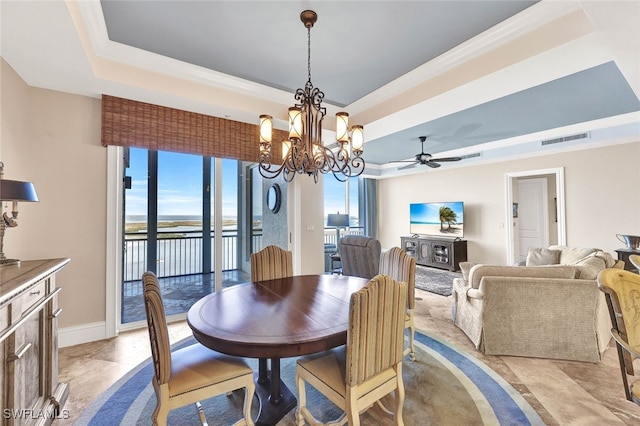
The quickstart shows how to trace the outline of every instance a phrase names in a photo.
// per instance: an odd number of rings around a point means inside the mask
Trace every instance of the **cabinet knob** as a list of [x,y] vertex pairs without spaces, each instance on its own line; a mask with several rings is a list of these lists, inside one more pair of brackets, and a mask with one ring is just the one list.
[[40,290],[35,290],[37,291],[33,291],[29,292],[29,295],[38,295],[40,294]]

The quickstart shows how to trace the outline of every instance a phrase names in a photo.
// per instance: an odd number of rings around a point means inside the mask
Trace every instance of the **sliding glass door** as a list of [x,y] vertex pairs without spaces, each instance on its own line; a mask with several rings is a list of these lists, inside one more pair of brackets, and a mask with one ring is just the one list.
[[[219,160],[195,155],[130,148],[125,161],[125,184],[123,218],[123,270],[121,300],[121,323],[145,320],[145,315],[140,278],[145,271],[153,271],[158,277],[164,298],[166,315],[184,314],[194,302],[215,289],[215,273],[219,274],[225,286],[245,281],[245,276],[239,258],[240,248],[239,209],[243,204],[239,202],[238,177],[239,162],[235,160]],[[220,204],[215,202],[215,164],[222,168],[218,176],[222,181],[219,187]],[[216,228],[216,204],[222,209],[221,222]],[[221,252],[221,261],[216,263],[216,246]]]

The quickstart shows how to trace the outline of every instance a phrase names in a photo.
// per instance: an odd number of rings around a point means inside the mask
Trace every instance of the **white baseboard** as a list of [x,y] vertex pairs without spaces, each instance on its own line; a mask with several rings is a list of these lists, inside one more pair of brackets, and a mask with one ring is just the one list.
[[106,334],[106,322],[96,322],[81,325],[63,328],[58,329],[58,344],[61,348],[94,341],[101,340],[108,338]]

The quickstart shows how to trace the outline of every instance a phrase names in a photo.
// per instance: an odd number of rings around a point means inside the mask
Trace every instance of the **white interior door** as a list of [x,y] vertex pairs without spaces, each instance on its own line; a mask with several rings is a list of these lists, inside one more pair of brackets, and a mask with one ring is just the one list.
[[549,244],[549,224],[547,194],[547,178],[534,178],[532,179],[518,179],[517,183],[518,203],[518,216],[516,219],[519,253],[519,260],[525,260],[529,247],[547,247]]
[[564,179],[564,168],[551,168],[545,169],[505,173],[505,204],[504,208],[505,222],[500,225],[509,224],[509,226],[505,226],[506,248],[506,264],[511,265],[518,261],[519,255],[519,250],[515,246],[519,243],[516,234],[518,230],[515,225],[515,220],[512,216],[514,202],[519,202],[516,185],[518,180],[527,177],[535,178],[539,177],[554,176],[555,186],[556,208],[555,232],[557,235],[554,244],[562,245],[566,245],[566,225]]

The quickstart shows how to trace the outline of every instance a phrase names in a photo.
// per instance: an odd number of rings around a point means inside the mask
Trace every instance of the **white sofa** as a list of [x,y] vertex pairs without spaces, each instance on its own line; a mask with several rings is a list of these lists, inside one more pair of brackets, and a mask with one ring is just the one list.
[[583,249],[570,247],[552,246],[548,248],[530,250],[526,266],[498,266],[461,263],[463,278],[455,278],[453,288],[452,315],[454,323],[469,337],[477,349],[485,354],[522,356],[596,362],[600,361],[602,352],[608,347],[611,324],[604,294],[598,290],[596,278],[599,271],[608,267],[623,268],[624,262],[616,260],[609,254],[596,249]]

